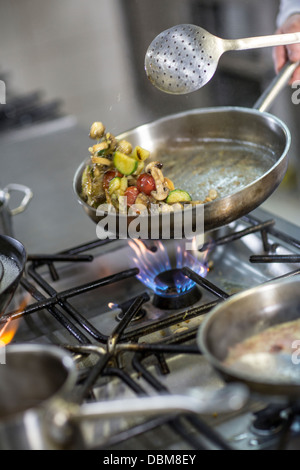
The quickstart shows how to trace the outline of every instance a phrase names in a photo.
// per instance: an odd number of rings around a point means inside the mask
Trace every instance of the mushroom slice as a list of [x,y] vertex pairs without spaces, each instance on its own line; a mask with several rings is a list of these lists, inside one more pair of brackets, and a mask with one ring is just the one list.
[[161,170],[162,165],[160,162],[154,161],[156,162],[152,162],[147,165],[145,171],[150,174],[154,179],[156,187],[156,190],[151,192],[151,196],[156,200],[158,201],[162,201],[166,199],[169,193],[169,188],[166,182],[165,183],[165,179]]

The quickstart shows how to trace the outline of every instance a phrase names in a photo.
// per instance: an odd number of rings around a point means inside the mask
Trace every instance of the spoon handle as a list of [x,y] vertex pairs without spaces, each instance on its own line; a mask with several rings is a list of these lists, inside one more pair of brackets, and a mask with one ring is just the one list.
[[225,51],[234,50],[243,50],[259,48],[276,46],[293,44],[300,43],[300,32],[295,33],[282,34],[254,37],[244,38],[233,40],[223,40],[224,42],[223,46]]

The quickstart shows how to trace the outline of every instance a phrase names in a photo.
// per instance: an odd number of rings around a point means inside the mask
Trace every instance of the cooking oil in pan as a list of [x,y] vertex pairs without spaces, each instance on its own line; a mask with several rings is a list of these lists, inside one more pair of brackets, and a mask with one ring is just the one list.
[[221,139],[206,139],[194,145],[189,144],[185,145],[180,141],[176,147],[168,147],[168,149],[157,149],[156,158],[160,161],[164,163],[164,172],[176,183],[176,187],[181,188],[189,192],[193,200],[204,200],[208,194],[210,189],[216,189],[219,198],[230,195],[242,189],[255,181],[265,174],[276,162],[276,155],[270,148],[263,146],[247,142]]

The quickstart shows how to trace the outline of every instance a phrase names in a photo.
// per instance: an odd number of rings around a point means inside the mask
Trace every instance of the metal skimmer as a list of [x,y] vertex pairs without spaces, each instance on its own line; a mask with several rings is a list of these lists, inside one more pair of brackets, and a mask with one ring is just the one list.
[[211,34],[201,27],[189,24],[181,24],[173,27],[161,33],[153,40],[148,49],[145,58],[145,69],[148,77],[154,86],[162,91],[173,94],[186,94],[197,90],[203,86],[211,79],[215,72],[220,58],[224,52],[232,50],[242,50],[290,44],[296,43],[300,43],[300,33],[285,34],[246,38],[234,40],[228,40],[222,39]]

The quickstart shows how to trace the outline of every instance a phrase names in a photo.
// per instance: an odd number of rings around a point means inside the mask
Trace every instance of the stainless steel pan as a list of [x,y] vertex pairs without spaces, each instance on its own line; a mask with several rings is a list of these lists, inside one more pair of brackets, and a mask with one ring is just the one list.
[[[197,109],[170,115],[122,134],[117,138],[129,140],[134,146],[139,145],[149,150],[152,159],[161,161],[164,166],[164,174],[174,181],[176,187],[187,190],[194,200],[204,200],[211,188],[218,190],[218,199],[204,204],[204,232],[209,231],[229,223],[252,211],[270,196],[282,180],[286,171],[288,162],[287,155],[290,144],[290,133],[287,127],[280,119],[265,112],[292,74],[297,64],[290,64],[274,80],[253,109],[238,107],[225,107]],[[87,162],[83,162],[77,170],[74,179],[74,190],[80,203],[90,218],[97,223],[107,216],[106,212],[98,212],[85,203],[80,197],[82,173]],[[116,219],[115,231],[117,235],[128,236],[126,223],[124,233],[124,216],[118,214],[110,216]],[[148,220],[148,239],[158,227],[151,231],[151,223],[163,226],[165,215],[160,215],[158,220]],[[169,237],[163,237],[160,229],[158,238],[175,238],[175,219],[171,215]],[[193,206],[192,211],[193,223],[191,233],[197,229],[197,209]],[[130,224],[134,217],[128,217],[126,222]],[[182,236],[190,238],[183,230]]]
[[226,359],[230,348],[262,332],[271,327],[300,318],[300,280],[299,276],[283,281],[270,282],[235,295],[212,310],[205,319],[199,330],[198,337],[198,343],[201,350],[216,370],[228,381],[233,381],[243,383],[252,391],[262,395],[275,397],[286,400],[300,400],[300,340],[291,340],[291,344],[281,351],[277,348],[270,351],[263,351],[257,355],[247,349],[247,357],[242,362],[244,367],[240,368],[235,365],[226,363]]

